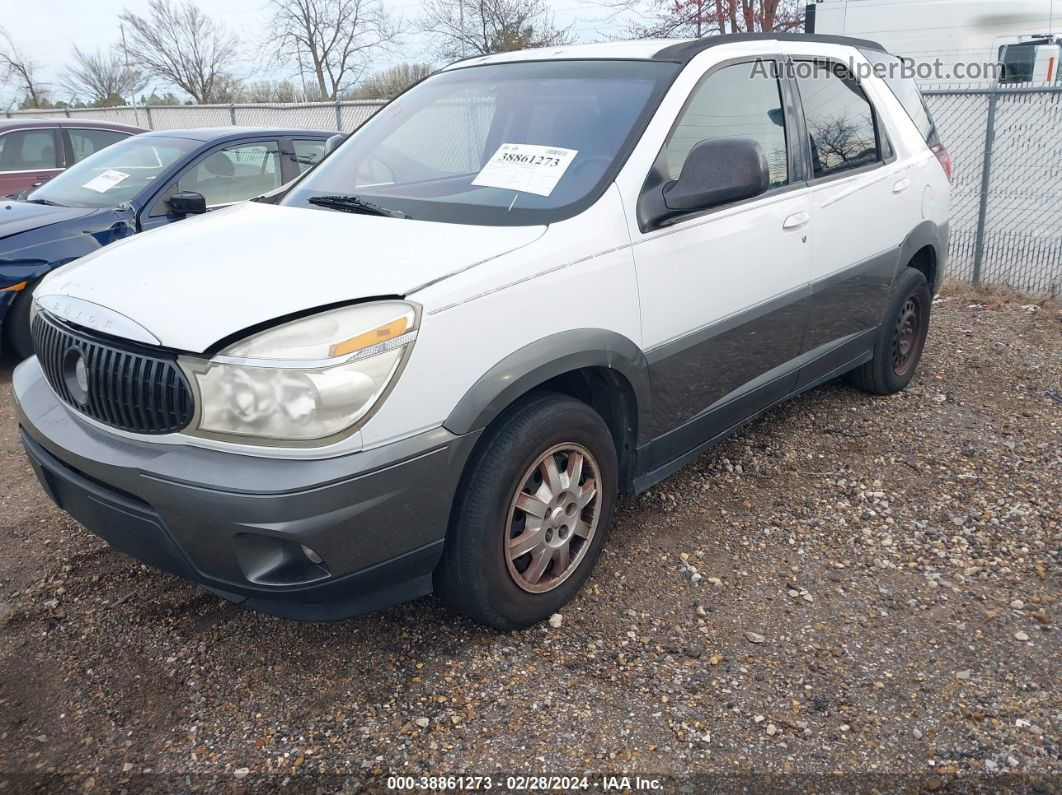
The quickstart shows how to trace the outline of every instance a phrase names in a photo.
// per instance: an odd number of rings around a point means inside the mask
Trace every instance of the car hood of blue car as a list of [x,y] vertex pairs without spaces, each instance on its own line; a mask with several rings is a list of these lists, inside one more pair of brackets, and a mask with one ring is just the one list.
[[104,209],[54,206],[18,201],[0,201],[0,252],[6,247],[3,241],[11,236],[53,225],[83,219],[91,215],[112,215],[113,208]]

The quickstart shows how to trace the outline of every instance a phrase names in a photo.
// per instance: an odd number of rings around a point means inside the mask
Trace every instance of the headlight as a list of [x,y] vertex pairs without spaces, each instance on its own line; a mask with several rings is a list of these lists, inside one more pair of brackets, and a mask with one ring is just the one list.
[[187,357],[181,362],[194,380],[198,392],[196,428],[191,433],[218,438],[238,437],[245,442],[264,445],[307,444],[352,431],[381,399],[394,380],[416,337],[417,309],[408,303],[393,301],[350,306],[297,320],[252,336],[223,350],[209,361]]

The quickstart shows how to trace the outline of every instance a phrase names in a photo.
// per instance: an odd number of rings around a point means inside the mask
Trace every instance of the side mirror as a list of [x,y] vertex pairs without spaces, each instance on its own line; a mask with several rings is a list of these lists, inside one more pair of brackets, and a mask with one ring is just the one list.
[[340,147],[346,139],[347,136],[343,134],[337,134],[326,139],[324,152],[324,156],[327,156]]
[[663,187],[664,204],[670,211],[689,211],[700,210],[755,197],[767,191],[770,186],[769,168],[762,146],[756,141],[749,138],[731,137],[700,141],[690,150],[678,179]]
[[190,191],[181,191],[172,195],[167,201],[168,206],[173,213],[181,215],[186,215],[203,214],[207,211],[206,201],[203,195],[199,193]]

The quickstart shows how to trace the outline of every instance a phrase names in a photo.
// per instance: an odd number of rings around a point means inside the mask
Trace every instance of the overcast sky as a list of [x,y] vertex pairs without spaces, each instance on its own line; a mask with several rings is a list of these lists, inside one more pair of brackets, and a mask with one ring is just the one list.
[[[84,50],[104,49],[120,41],[118,16],[125,7],[137,14],[147,14],[149,0],[0,0],[0,25],[8,31],[17,44],[41,65],[43,79],[53,83],[56,74],[68,60],[71,48],[75,43]],[[596,41],[619,35],[626,27],[626,20],[615,16],[592,0],[553,0],[551,4],[558,26],[573,25],[572,34],[579,41]],[[250,44],[262,41],[268,6],[266,0],[199,0],[200,7],[210,15],[221,20]],[[405,36],[401,56],[380,59],[378,66],[382,68],[403,61],[432,61],[424,36],[410,33]],[[407,31],[420,14],[421,0],[382,0],[393,15],[407,20],[402,29]],[[294,77],[294,71],[249,61],[244,67],[244,76],[252,79]],[[0,110],[7,107],[13,96],[11,91],[0,86]],[[53,99],[67,99],[57,87],[52,90]],[[253,54],[257,48],[251,46],[247,50]]]

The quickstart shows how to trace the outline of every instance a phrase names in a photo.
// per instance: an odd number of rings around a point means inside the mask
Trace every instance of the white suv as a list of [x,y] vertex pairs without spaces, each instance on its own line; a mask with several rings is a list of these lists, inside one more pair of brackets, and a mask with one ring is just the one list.
[[303,179],[271,196],[120,242],[51,274],[37,289],[33,331],[37,353],[14,374],[23,445],[53,500],[120,550],[261,610],[299,618],[338,618],[435,591],[464,613],[494,628],[524,627],[557,611],[584,583],[605,541],[617,491],[645,491],[771,405],[843,374],[871,394],[904,389],[918,365],[947,252],[950,165],[916,87],[889,71],[900,62],[869,41],[769,34],[686,41],[642,41],[517,52],[462,61],[424,80],[376,114]]

